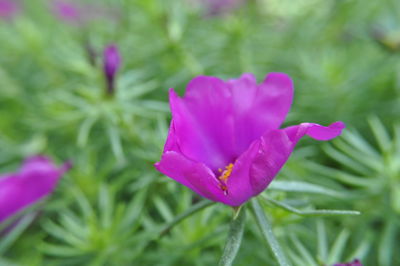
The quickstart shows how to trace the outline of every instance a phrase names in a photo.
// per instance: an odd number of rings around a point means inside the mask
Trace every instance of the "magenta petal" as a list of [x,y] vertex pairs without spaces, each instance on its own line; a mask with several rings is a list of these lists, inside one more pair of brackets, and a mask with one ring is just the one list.
[[308,135],[313,138],[319,140],[328,140],[336,137],[341,134],[342,130],[345,126],[343,122],[336,122],[327,127],[311,123],[303,123],[299,125],[280,130],[276,130],[269,132],[261,138],[261,144],[258,152],[253,161],[250,171],[250,181],[254,192],[254,196],[260,193],[265,189],[278,173],[288,159],[297,143],[304,135]]
[[164,153],[168,151],[175,151],[179,153],[181,153],[181,151],[177,142],[177,138],[175,132],[175,127],[174,122],[175,121],[171,120],[170,126],[166,142],[164,148]]
[[345,127],[344,123],[340,121],[333,123],[327,127],[322,126],[318,124],[312,123],[303,123],[299,125],[289,127],[284,129],[287,134],[292,142],[297,143],[298,140],[305,135],[307,135],[317,140],[324,141],[332,139],[340,135]]
[[252,74],[244,74],[238,79],[229,81],[232,90],[234,111],[236,151],[239,154],[246,150],[253,141],[257,139],[269,130],[278,129],[283,122],[291,106],[293,98],[293,83],[289,76],[283,73],[269,73],[262,84],[257,85],[255,78]]
[[239,79],[226,82],[214,77],[201,76],[194,79],[189,83],[185,96],[180,99],[172,89],[170,93],[170,101],[176,133],[177,142],[183,154],[193,160],[202,162],[209,166],[213,171],[233,161],[248,148],[251,143],[267,131],[279,128],[291,106],[293,95],[293,85],[291,79],[284,73],[270,73],[261,85],[257,85],[253,74],[245,74]]
[[212,171],[206,166],[204,164],[192,161],[186,158],[182,155],[174,151],[170,151],[163,154],[161,161],[155,164],[156,169],[162,173],[187,187],[204,197],[214,201],[226,202],[225,195],[224,195],[219,182]]
[[204,163],[214,171],[220,167],[222,167],[235,159],[234,149],[233,122],[233,113],[231,107],[231,94],[228,86],[222,80],[212,77],[201,76],[194,79],[189,83],[185,96],[181,99],[171,88],[170,95],[170,102],[177,140],[179,146],[183,154],[192,160]]
[[258,152],[260,144],[260,141],[256,141],[252,143],[252,144],[247,151],[246,151],[235,161],[231,176],[227,179],[227,195],[226,195],[229,199],[229,205],[235,206],[239,206],[253,196],[254,194],[249,174],[252,163]]
[[285,132],[281,130],[275,130],[268,133],[261,138],[261,143],[260,148],[252,163],[249,174],[250,178],[251,185],[254,193],[253,196],[257,195],[266,189],[267,187],[275,177],[288,159],[294,147],[293,143],[289,139]]
[[21,168],[17,173],[9,174],[0,177],[0,222],[13,215],[24,208],[42,199],[53,191],[61,175],[66,171],[69,166],[65,165],[59,168],[53,164],[51,160],[43,156],[36,156],[28,159],[24,162]]
[[289,112],[293,99],[293,89],[294,91],[293,83],[290,77],[283,73],[269,73],[263,83],[259,85],[256,100],[254,104],[256,107],[252,110],[252,114],[257,114],[258,117],[257,122],[259,137],[266,132],[266,129],[278,129],[285,119],[288,112]]
[[258,86],[254,75],[250,74],[243,74],[239,79],[229,80],[228,83],[231,89],[234,117],[235,151],[237,157],[249,147],[250,143],[259,137],[256,132],[258,115],[261,115],[261,113],[254,114],[251,110],[255,106],[254,104],[258,90]]
[[305,123],[282,130],[274,130],[270,131],[253,143],[247,151],[241,155],[234,165],[232,173],[228,180],[228,192],[229,202],[236,206],[241,204],[250,198],[257,195],[265,190],[278,173],[290,156],[297,142],[302,136],[307,135],[318,140],[329,140],[339,135],[344,127],[343,122],[336,122],[327,127],[322,126],[317,124]]

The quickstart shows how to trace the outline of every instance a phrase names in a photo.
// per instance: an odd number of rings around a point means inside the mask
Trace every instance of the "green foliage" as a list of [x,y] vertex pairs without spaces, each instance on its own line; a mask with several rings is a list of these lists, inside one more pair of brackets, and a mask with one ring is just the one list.
[[[112,10],[112,16],[99,17],[79,26],[57,19],[52,12],[48,0],[23,1],[24,9],[14,19],[7,21],[0,20],[0,144],[0,173],[13,172],[25,156],[41,153],[50,155],[59,162],[72,159],[74,167],[61,181],[56,191],[50,198],[17,216],[0,231],[11,225],[14,229],[0,238],[0,265],[215,265],[222,255],[232,213],[226,205],[204,202],[186,188],[155,172],[153,165],[160,157],[169,122],[168,89],[173,86],[181,95],[189,79],[200,74],[212,75],[227,79],[234,78],[245,72],[253,72],[260,81],[268,72],[283,71],[293,77],[296,88],[294,105],[286,123],[317,122],[325,125],[341,119],[349,126],[342,136],[328,145],[302,139],[298,148],[276,179],[262,195],[258,213],[266,212],[273,229],[268,236],[281,246],[281,251],[292,265],[329,265],[359,258],[367,266],[400,265],[397,249],[400,238],[400,100],[398,42],[400,3],[395,0],[374,1],[300,0],[267,0],[247,1],[239,8],[218,16],[207,16],[184,0],[119,0],[85,1],[98,7]],[[233,265],[277,265],[273,255],[265,243],[265,237],[253,216],[248,215],[241,247]],[[118,74],[116,93],[111,97],[106,95],[101,60],[102,49],[109,43],[116,43],[122,55],[122,68]],[[92,62],[88,58],[88,46],[97,54]]]
[[[368,261],[375,261],[381,265],[396,265],[400,263],[395,255],[396,249],[395,244],[400,236],[400,229],[398,221],[400,213],[399,205],[400,199],[399,193],[400,185],[400,128],[398,124],[394,124],[393,137],[378,118],[374,117],[367,120],[373,133],[369,136],[372,140],[366,140],[357,130],[347,130],[341,138],[333,142],[333,145],[325,145],[325,152],[340,165],[340,169],[327,167],[308,162],[309,168],[321,177],[333,179],[343,184],[352,191],[351,204],[355,208],[363,213],[362,217],[363,221],[355,229],[354,235],[364,235],[366,230],[371,234],[371,241],[374,245],[375,252],[368,255]],[[368,230],[370,226],[376,230]]]
[[[309,250],[309,246],[306,241],[302,242],[296,234],[289,234],[289,242],[287,251],[293,262],[293,265],[308,265],[312,266],[325,265],[332,265],[338,262],[350,262],[354,260],[354,258],[360,258],[365,257],[370,249],[370,243],[368,240],[368,235],[358,243],[352,244],[355,245],[354,249],[349,249],[349,245],[352,245],[349,240],[351,233],[347,228],[342,230],[334,236],[333,241],[329,241],[329,235],[326,231],[326,226],[324,222],[317,219],[316,228],[312,230],[309,243],[313,243],[312,250]],[[299,230],[308,230],[310,229],[297,228],[292,231]]]

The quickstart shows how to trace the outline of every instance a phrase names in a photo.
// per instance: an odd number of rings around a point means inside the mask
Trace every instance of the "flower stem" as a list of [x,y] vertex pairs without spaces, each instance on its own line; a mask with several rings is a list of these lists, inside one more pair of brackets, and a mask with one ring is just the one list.
[[288,266],[290,265],[283,252],[278,242],[273,233],[271,225],[267,219],[263,210],[257,198],[251,199],[252,209],[258,225],[261,231],[263,236],[269,245],[273,254],[277,260],[280,266]]
[[186,218],[199,211],[205,208],[214,204],[215,202],[210,201],[206,200],[203,200],[193,205],[187,210],[183,213],[179,215],[173,220],[166,225],[161,231],[159,235],[159,237],[161,237],[170,231],[175,225],[179,223]]
[[235,214],[230,224],[230,228],[228,236],[221,259],[220,258],[219,266],[231,266],[237,254],[240,247],[243,235],[245,221],[246,219],[245,207],[238,210],[239,213],[237,215]]

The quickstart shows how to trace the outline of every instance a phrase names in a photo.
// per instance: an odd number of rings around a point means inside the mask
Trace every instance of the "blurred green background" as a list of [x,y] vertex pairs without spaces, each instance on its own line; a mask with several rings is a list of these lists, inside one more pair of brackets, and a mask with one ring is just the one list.
[[[263,201],[263,207],[285,252],[294,266],[330,265],[359,258],[367,266],[389,266],[400,265],[400,26],[400,1],[392,0],[371,1],[359,0],[244,0],[236,6],[215,14],[202,5],[193,5],[194,0],[121,0],[74,2],[103,11],[79,24],[60,19],[52,8],[52,2],[44,0],[19,1],[22,8],[14,18],[0,20],[0,173],[13,172],[25,157],[38,153],[50,155],[59,162],[71,159],[75,166],[61,181],[55,193],[35,210],[36,217],[26,216],[11,234],[0,236],[0,265],[216,265],[222,252],[232,214],[230,208],[218,203],[200,211],[177,225],[166,235],[159,237],[159,231],[175,217],[191,207],[199,198],[187,189],[155,171],[153,164],[159,160],[169,125],[168,89],[174,87],[182,96],[186,84],[194,77],[201,74],[217,76],[224,79],[236,78],[245,72],[253,72],[260,82],[268,72],[285,72],[293,78],[295,86],[294,105],[284,126],[302,122],[314,122],[326,125],[338,120],[345,121],[347,128],[342,136],[326,144],[304,138],[277,178],[262,195],[270,199]],[[261,235],[253,217],[248,215],[242,246],[234,265],[277,265]],[[117,77],[117,88],[114,97],[106,97],[102,67],[102,49],[112,42],[119,46],[123,63]],[[271,199],[301,210],[326,209],[348,209],[363,212],[358,216],[313,217],[295,214],[276,206]],[[88,60],[88,45],[96,54],[94,63]]]

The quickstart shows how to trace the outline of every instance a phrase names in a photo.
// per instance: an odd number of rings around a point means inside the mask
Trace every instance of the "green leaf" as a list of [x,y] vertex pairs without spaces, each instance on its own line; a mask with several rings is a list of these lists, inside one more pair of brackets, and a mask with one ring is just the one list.
[[270,202],[276,206],[293,213],[303,216],[325,216],[346,215],[360,215],[361,213],[357,211],[347,210],[328,210],[324,209],[316,210],[299,210],[285,203],[277,201],[273,199],[266,197],[262,195],[262,198]]
[[301,256],[304,260],[308,266],[318,266],[310,252],[307,249],[299,240],[295,235],[291,235],[291,239],[299,253],[301,254]]
[[[361,176],[359,176],[353,175],[343,171],[328,167],[312,162],[306,162],[306,165],[313,171],[317,174],[323,175],[329,177],[334,178],[344,183],[351,185],[362,187],[367,187],[367,188],[375,186],[375,181],[373,179]],[[347,196],[346,193],[338,192],[335,193],[339,193],[343,196],[340,197]]]
[[165,200],[160,197],[156,196],[158,197],[154,197],[153,201],[155,206],[156,206],[157,210],[165,221],[172,221],[174,215],[170,208],[170,207],[166,202]]
[[360,241],[360,243],[355,250],[351,253],[349,255],[345,261],[350,261],[354,259],[354,258],[358,258],[361,259],[366,256],[371,246],[370,234],[366,234],[364,238]]
[[203,200],[193,205],[183,213],[177,216],[162,229],[160,233],[160,237],[164,235],[169,232],[172,228],[183,220],[201,210],[214,204],[215,202],[210,201],[206,200]]
[[349,156],[346,154],[341,152],[334,148],[330,145],[325,145],[324,148],[325,152],[331,157],[342,164],[346,166],[350,169],[359,174],[366,175],[370,174],[371,170],[372,170],[372,166],[363,164],[363,162],[359,160],[353,159]]
[[27,228],[35,218],[36,217],[36,213],[30,213],[25,215],[21,218],[22,219],[15,221],[16,225],[10,229],[10,231],[3,236],[1,237],[0,244],[0,254],[4,253],[18,238]]
[[382,123],[378,118],[374,116],[369,119],[368,120],[369,123],[373,133],[377,141],[382,152],[385,152],[389,150],[391,146],[391,140],[389,135],[385,127]]
[[106,184],[101,184],[99,190],[98,197],[98,201],[99,207],[101,211],[100,219],[101,225],[104,228],[108,228],[111,224],[114,217],[113,216],[113,212],[114,206],[113,197],[110,192],[109,187],[106,186]]
[[145,202],[148,191],[146,189],[142,189],[142,190],[137,192],[135,196],[127,206],[126,211],[125,209],[125,214],[121,223],[122,228],[128,228],[133,226],[137,226],[139,225],[138,221],[143,209],[145,206]]
[[89,116],[91,117],[86,118],[82,124],[80,126],[78,131],[77,144],[80,147],[85,147],[87,143],[88,138],[90,134],[91,129],[96,122],[97,121],[97,117],[93,116]]
[[326,233],[325,226],[322,220],[318,220],[317,222],[317,226],[318,246],[318,257],[322,262],[327,260],[328,248],[327,234]]
[[317,185],[306,182],[298,181],[273,181],[268,188],[269,189],[290,192],[299,192],[312,193],[332,196],[335,197],[339,197],[343,195],[342,193],[334,190]]
[[114,126],[110,125],[109,127],[108,125],[108,133],[111,145],[112,150],[119,163],[122,164],[125,162],[125,157],[124,152],[122,146],[119,130]]
[[[378,255],[379,265],[384,266],[389,266],[393,265],[392,262],[393,255],[394,251],[393,249],[396,245],[395,243],[396,239],[397,231],[396,223],[398,222],[398,216],[397,218],[393,218],[386,224],[383,232],[381,238],[379,245]],[[396,221],[392,220],[396,219]]]
[[328,262],[330,263],[334,263],[340,261],[341,258],[343,253],[347,246],[346,243],[350,235],[349,231],[345,229],[341,231],[341,232],[337,237],[330,251],[328,258]]
[[357,149],[354,150],[358,150],[363,153],[368,155],[370,157],[379,158],[380,154],[362,137],[357,131],[350,131],[346,130],[343,135],[349,144],[350,144]]
[[76,248],[63,245],[49,244],[45,243],[41,243],[39,247],[39,249],[46,252],[46,253],[54,256],[65,257],[81,256],[85,255],[87,251],[81,250]]
[[[87,235],[84,231],[85,227],[81,226],[78,231],[72,231],[73,228],[69,227],[65,223],[65,218],[69,216],[65,215],[62,217],[63,227],[50,220],[45,221],[42,226],[44,231],[48,232],[51,236],[67,243],[72,246],[79,247],[84,245],[85,243],[83,239],[81,239]],[[72,232],[74,233],[69,233]]]
[[252,209],[257,223],[262,233],[262,235],[269,245],[273,254],[275,257],[280,266],[288,266],[290,265],[279,244],[273,233],[271,225],[267,219],[261,206],[257,198],[253,198],[251,201]]
[[227,240],[225,244],[224,250],[219,263],[219,266],[231,266],[239,250],[242,240],[243,234],[246,218],[246,212],[245,208],[240,208],[234,216],[231,222]]

